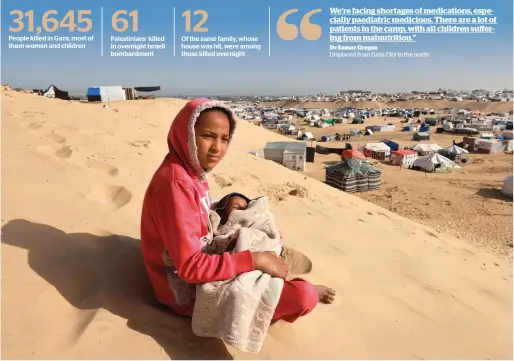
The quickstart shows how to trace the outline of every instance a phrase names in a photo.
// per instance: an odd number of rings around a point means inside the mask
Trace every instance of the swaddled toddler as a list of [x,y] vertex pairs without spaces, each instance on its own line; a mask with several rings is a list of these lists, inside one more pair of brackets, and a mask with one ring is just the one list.
[[[214,207],[214,211],[220,219],[218,227],[212,231],[215,236],[228,236],[225,242],[214,242],[210,251],[219,254],[225,252],[229,252],[233,250],[237,241],[237,232],[232,228],[229,220],[230,216],[234,210],[245,210],[252,200],[241,193],[233,192],[223,197]],[[290,248],[282,246],[282,250],[280,255],[291,274],[302,274],[309,273],[312,268],[312,263],[309,258],[300,252]],[[242,222],[238,222],[240,226],[244,227],[246,225]],[[278,232],[278,236],[282,239],[280,232]],[[247,226],[251,226],[249,223]]]

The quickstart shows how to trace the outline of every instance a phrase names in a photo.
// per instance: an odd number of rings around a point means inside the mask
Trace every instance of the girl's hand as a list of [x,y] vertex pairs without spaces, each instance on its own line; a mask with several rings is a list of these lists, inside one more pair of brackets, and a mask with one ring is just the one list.
[[254,268],[255,270],[259,270],[272,276],[284,279],[288,276],[289,272],[282,259],[273,252],[269,251],[263,252],[251,252]]

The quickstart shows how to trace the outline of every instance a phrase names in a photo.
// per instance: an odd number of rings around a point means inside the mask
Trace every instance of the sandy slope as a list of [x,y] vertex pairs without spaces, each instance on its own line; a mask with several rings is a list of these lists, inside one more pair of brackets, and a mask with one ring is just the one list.
[[292,108],[296,108],[300,106],[304,108],[312,108],[333,109],[347,106],[349,107],[372,108],[378,109],[399,107],[400,108],[432,108],[436,109],[445,108],[455,108],[477,110],[485,113],[490,112],[508,112],[513,110],[513,102],[487,102],[465,101],[460,102],[443,100],[422,100],[397,102],[385,101],[373,101],[347,102],[343,101],[321,102],[300,102],[289,100],[288,101],[266,102],[261,104],[267,106]]
[[[141,261],[138,243],[140,206],[146,185],[166,151],[166,134],[170,121],[183,102],[175,100],[142,101],[120,104],[118,113],[98,106],[64,102],[23,94],[9,93],[3,97],[2,187],[2,352],[4,358],[101,358],[105,359],[226,358],[233,352],[238,359],[250,357],[225,348],[219,341],[193,337],[187,320],[170,314],[152,304]],[[242,191],[252,196],[266,192],[275,200],[274,211],[286,242],[310,255],[315,267],[308,279],[334,286],[340,294],[336,304],[319,308],[293,326],[279,323],[270,330],[261,358],[493,358],[512,358],[512,271],[508,263],[461,241],[405,219],[356,197],[342,193],[306,176],[247,154],[246,150],[261,147],[266,140],[281,138],[277,135],[243,122],[237,135],[234,147],[213,176],[211,184],[215,199],[232,190]]]

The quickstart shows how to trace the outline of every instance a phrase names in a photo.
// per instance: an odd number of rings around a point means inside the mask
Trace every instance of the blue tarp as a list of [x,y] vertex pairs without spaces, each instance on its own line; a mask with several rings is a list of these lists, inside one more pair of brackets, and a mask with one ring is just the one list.
[[87,93],[86,96],[101,96],[100,89],[101,88],[95,87],[91,87],[87,89]]
[[381,142],[387,145],[391,150],[392,151],[397,151],[399,148],[399,144],[390,140],[382,140]]
[[422,125],[419,130],[419,132],[429,132],[430,130],[430,126],[426,124],[422,124]]

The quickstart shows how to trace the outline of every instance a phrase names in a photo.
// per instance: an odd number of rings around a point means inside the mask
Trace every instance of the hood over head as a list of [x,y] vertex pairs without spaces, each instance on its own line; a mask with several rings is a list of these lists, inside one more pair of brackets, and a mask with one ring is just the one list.
[[202,111],[212,108],[222,108],[228,113],[230,122],[230,132],[229,145],[232,140],[236,125],[236,118],[231,108],[222,102],[204,98],[189,101],[180,111],[176,116],[170,128],[168,135],[168,146],[170,154],[175,154],[179,159],[190,175],[195,176],[202,181],[206,181],[206,175],[207,171],[203,169],[200,165],[197,154],[197,149],[195,137],[195,124]]

